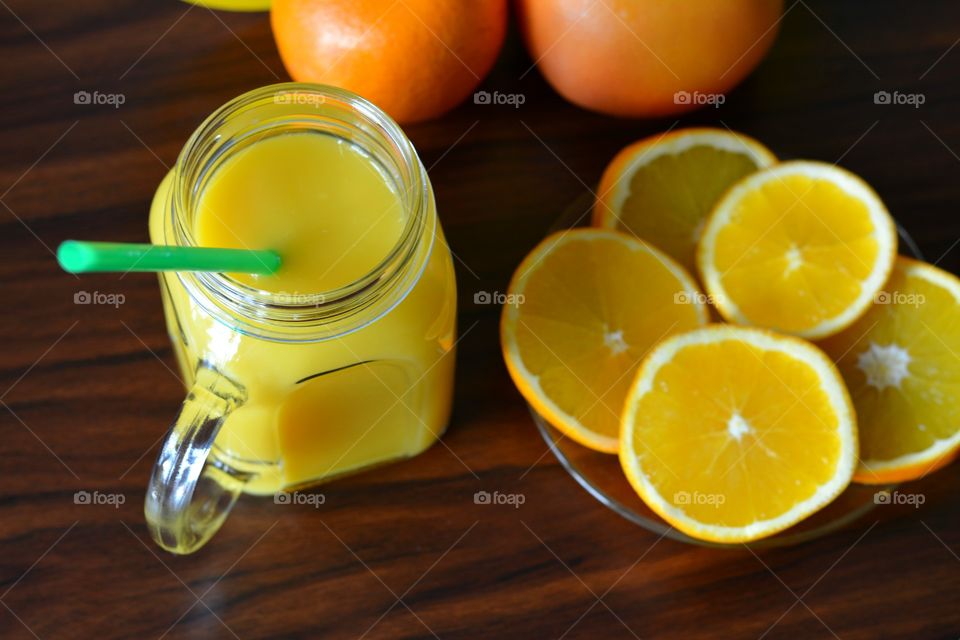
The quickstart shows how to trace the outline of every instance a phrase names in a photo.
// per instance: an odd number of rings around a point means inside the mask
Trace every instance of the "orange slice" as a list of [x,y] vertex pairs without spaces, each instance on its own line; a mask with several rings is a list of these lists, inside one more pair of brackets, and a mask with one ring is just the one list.
[[522,395],[543,417],[576,442],[601,452],[617,452],[620,414],[626,392],[642,358],[656,342],[672,334],[702,325],[707,321],[707,307],[691,276],[668,256],[630,236],[612,231],[592,229],[578,229],[551,234],[526,257],[513,276],[503,311],[501,326],[502,349],[509,372]]
[[857,460],[856,422],[850,400],[838,371],[824,353],[806,341],[764,330],[726,325],[713,325],[671,337],[658,345],[644,361],[624,404],[619,460],[630,483],[644,501],[671,525],[691,536],[717,542],[744,542],[768,536],[792,525],[828,504],[849,485]]
[[823,342],[822,346],[836,361],[851,393],[858,417],[861,444],[860,463],[855,476],[856,481],[870,484],[896,482],[918,478],[943,466],[955,458],[960,450],[960,278],[925,263],[899,257],[889,281],[869,311],[849,329]]
[[608,166],[602,177],[593,214],[593,226],[625,230],[650,242],[670,255],[691,272],[695,269],[696,246],[706,218],[724,192],[739,179],[776,162],[775,156],[764,146],[750,137],[723,129],[691,128],[648,137],[623,149]]
[[704,285],[722,316],[728,321],[770,328],[812,339],[830,336],[849,326],[866,311],[890,274],[897,251],[896,227],[881,200],[869,186],[855,175],[829,164],[805,161],[784,162],[749,176],[733,186],[719,202],[707,222],[698,251],[698,264]]

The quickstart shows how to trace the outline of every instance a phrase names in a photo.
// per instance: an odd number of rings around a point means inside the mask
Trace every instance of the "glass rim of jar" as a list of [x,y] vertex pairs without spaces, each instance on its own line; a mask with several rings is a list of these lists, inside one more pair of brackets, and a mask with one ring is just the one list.
[[[342,336],[368,325],[395,308],[417,282],[433,249],[436,222],[428,176],[411,142],[396,122],[368,100],[341,88],[317,84],[289,82],[263,86],[232,99],[209,115],[190,137],[177,159],[170,197],[169,214],[174,243],[184,246],[196,246],[193,226],[198,198],[206,181],[226,157],[267,136],[296,132],[324,132],[343,137],[371,156],[395,183],[407,218],[397,242],[382,260],[363,276],[337,289],[305,293],[273,292],[250,286],[225,274],[212,272],[177,272],[177,276],[196,303],[232,329],[245,334],[278,341],[314,342]],[[265,109],[270,117],[255,115]]]

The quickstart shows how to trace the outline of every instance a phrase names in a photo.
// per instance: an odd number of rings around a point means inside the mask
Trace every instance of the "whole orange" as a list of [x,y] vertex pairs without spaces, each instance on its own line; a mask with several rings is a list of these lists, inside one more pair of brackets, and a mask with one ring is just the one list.
[[457,105],[472,93],[494,64],[505,37],[508,9],[506,0],[274,0],[271,11],[271,24],[282,60],[293,80],[334,85],[353,91],[372,101],[400,122],[415,122],[437,117]]
[[664,116],[717,102],[755,68],[775,40],[784,0],[518,0],[522,28],[529,52],[550,84],[569,101],[590,109],[614,115],[639,117]]

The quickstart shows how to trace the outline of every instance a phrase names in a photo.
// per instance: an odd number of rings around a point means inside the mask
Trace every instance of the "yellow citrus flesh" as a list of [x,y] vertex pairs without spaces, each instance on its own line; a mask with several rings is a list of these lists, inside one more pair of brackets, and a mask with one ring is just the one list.
[[662,338],[707,323],[707,307],[691,276],[665,254],[623,233],[594,229],[576,229],[551,235],[533,250],[520,265],[511,281],[502,316],[501,339],[505,360],[513,380],[526,400],[548,421],[577,442],[595,450],[613,453],[617,451],[621,407],[632,377],[647,351]]
[[698,267],[708,293],[725,320],[768,328],[812,339],[833,335],[851,324],[866,311],[890,274],[896,254],[896,227],[880,199],[869,186],[853,174],[829,164],[799,161],[782,163],[748,176],[732,187],[720,201],[709,218],[698,250]]
[[829,503],[849,484],[856,464],[857,443],[855,415],[841,377],[825,354],[808,342],[764,330],[726,325],[712,325],[672,337],[658,345],[644,361],[624,404],[619,460],[631,484],[645,502],[671,525],[691,536],[717,542],[744,542],[767,536],[789,527]]
[[859,482],[877,484],[915,479],[943,466],[955,458],[960,447],[960,281],[956,276],[924,263],[900,257],[888,282],[869,311],[849,329],[823,342],[822,346],[836,361],[850,391],[857,412],[861,445],[860,462],[854,479]]
[[775,156],[760,143],[747,136],[722,129],[694,128],[652,136],[626,147],[610,163],[602,177],[593,214],[593,226],[627,231],[655,245],[692,272],[695,268],[696,247],[706,218],[718,200],[730,186],[745,176],[776,162]]
[[258,11],[269,11],[271,4],[271,0],[184,0],[189,3],[218,10],[251,12]]

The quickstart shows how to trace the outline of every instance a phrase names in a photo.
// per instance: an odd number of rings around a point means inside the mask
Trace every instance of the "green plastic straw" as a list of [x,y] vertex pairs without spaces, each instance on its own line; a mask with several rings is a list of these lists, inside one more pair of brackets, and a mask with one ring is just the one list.
[[57,256],[60,266],[66,271],[72,273],[101,272],[128,272],[195,271],[273,274],[280,268],[281,260],[279,254],[270,250],[252,250],[217,248],[168,246],[144,244],[92,242],[69,240],[59,246]]

